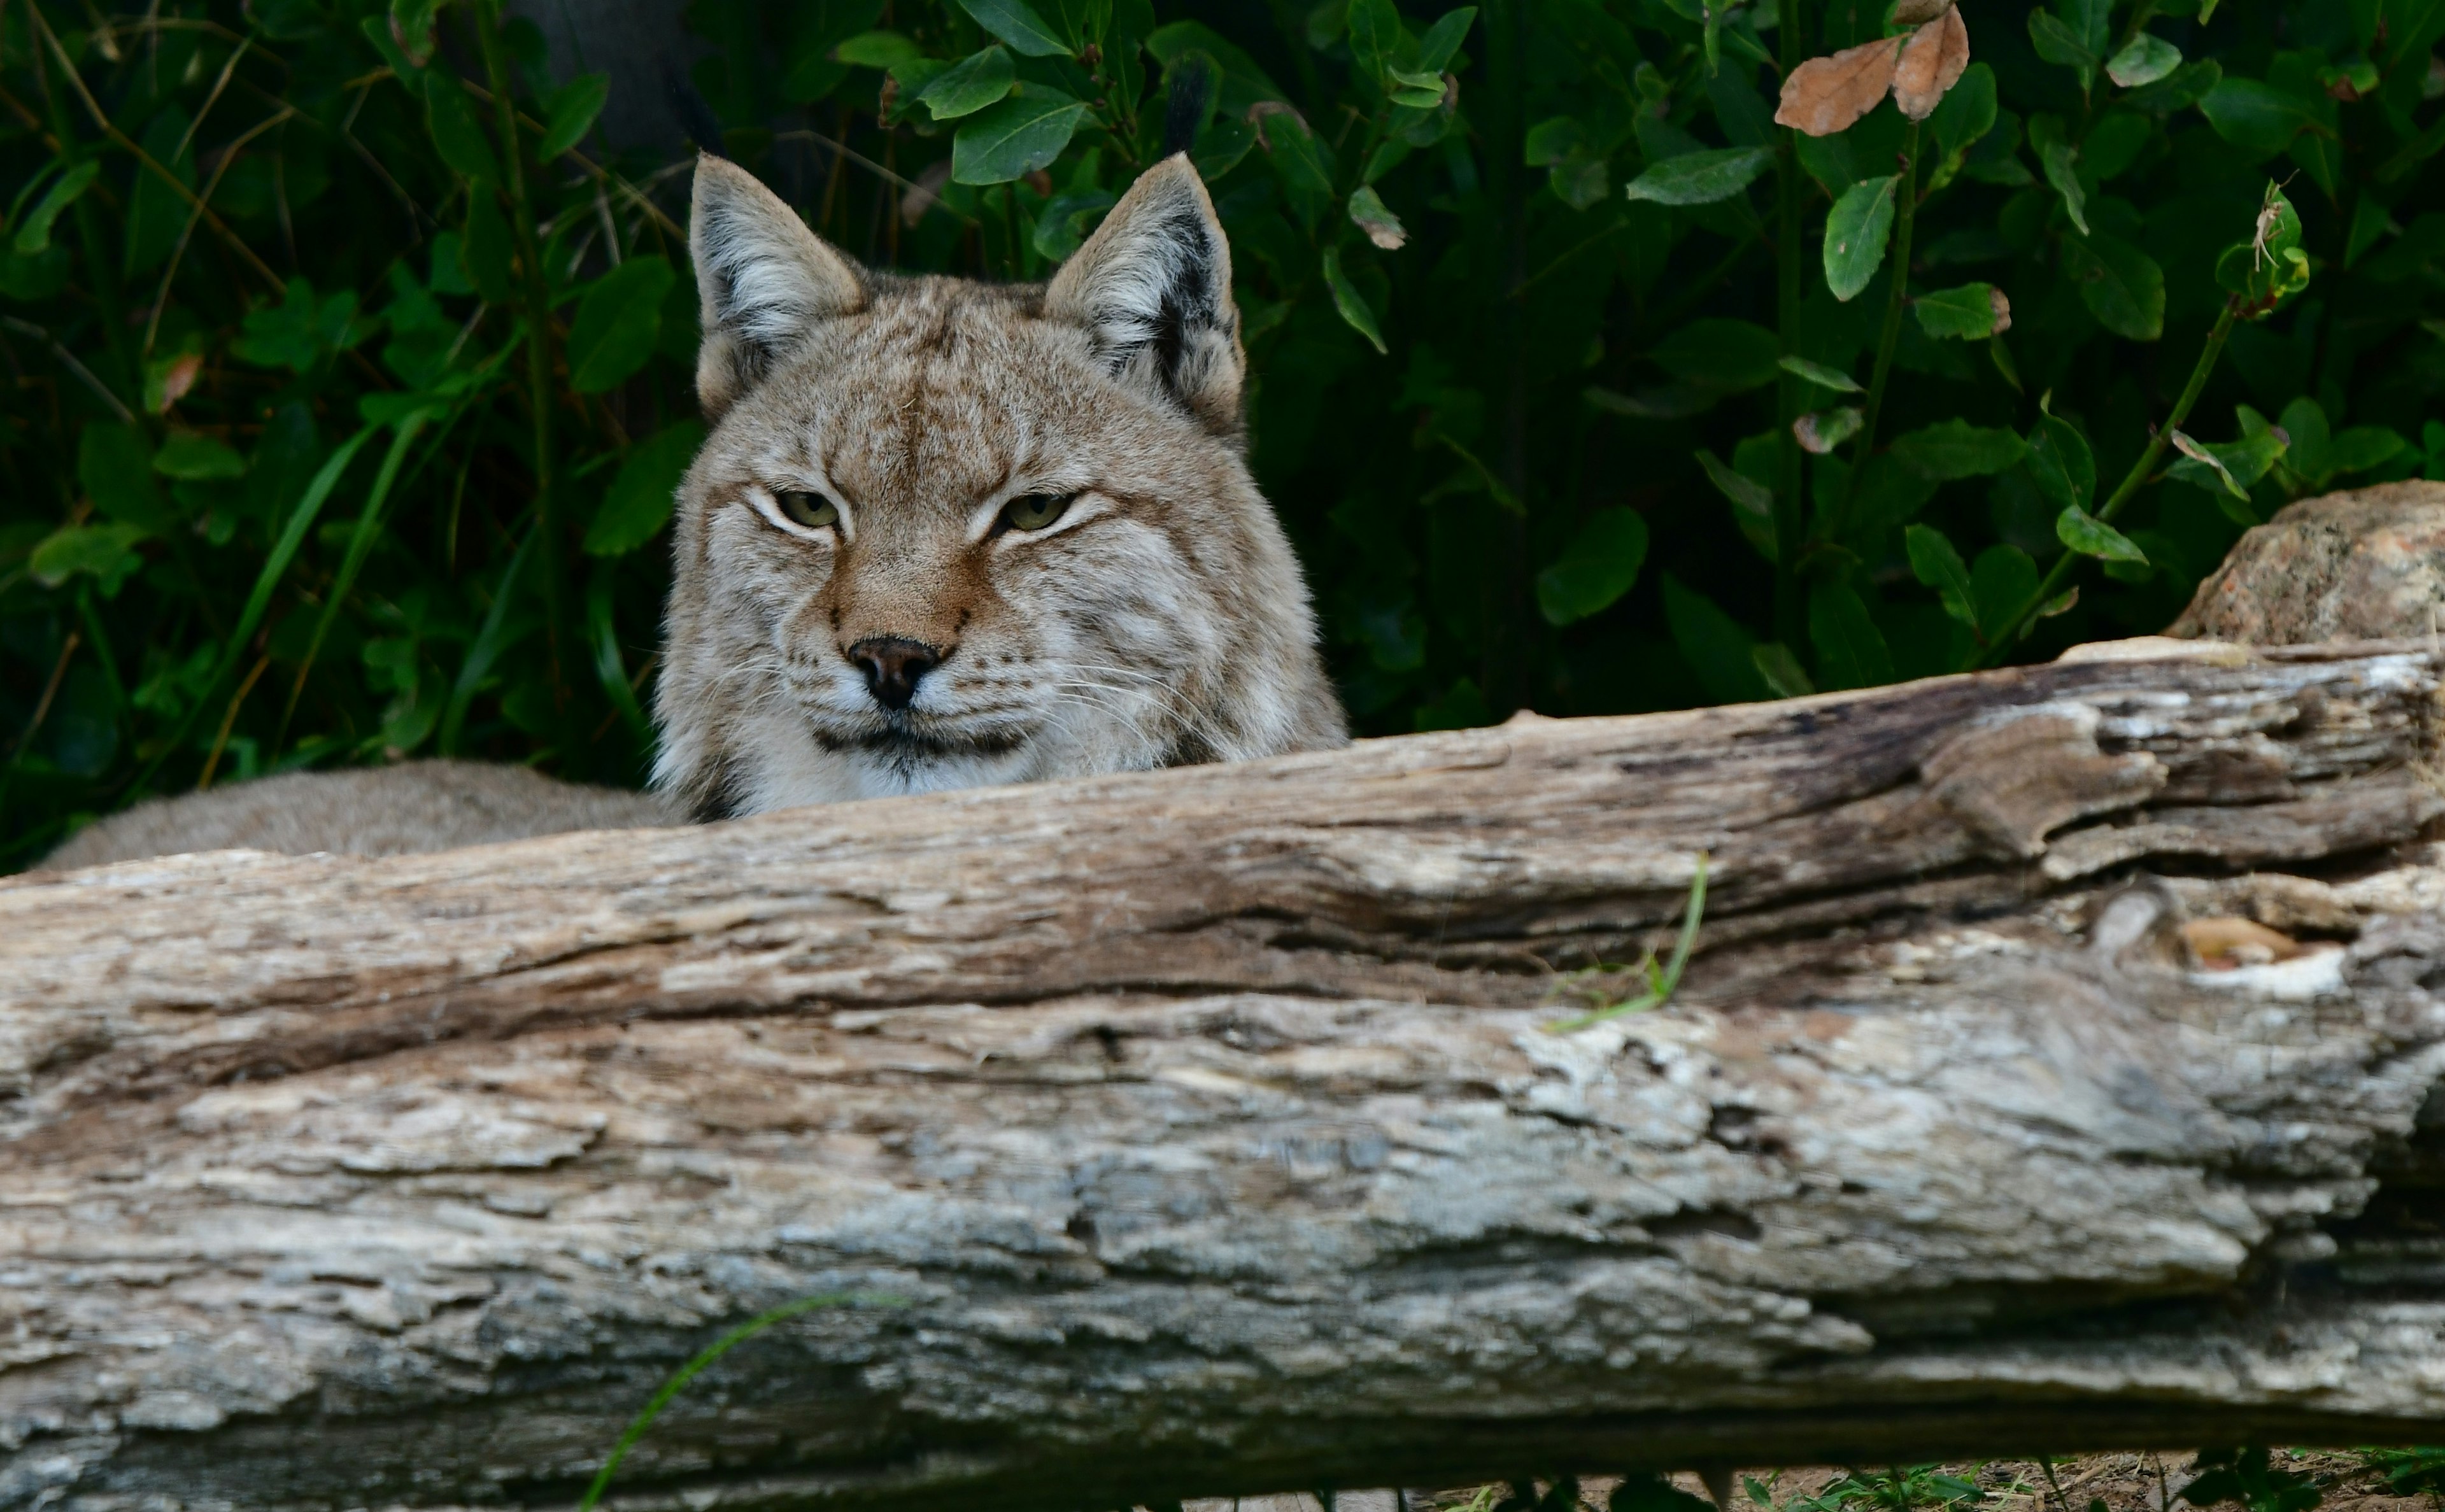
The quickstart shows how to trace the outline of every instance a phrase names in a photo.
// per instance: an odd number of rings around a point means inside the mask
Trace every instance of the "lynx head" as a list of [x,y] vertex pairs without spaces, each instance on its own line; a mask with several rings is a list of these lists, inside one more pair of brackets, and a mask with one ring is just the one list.
[[809,232],[793,212],[739,167],[708,158],[696,170],[691,247],[703,305],[699,395],[714,429],[682,487],[658,715],[663,736],[656,778],[708,817],[831,800],[1249,756],[1341,743],[1343,718],[1315,652],[1313,614],[1295,558],[1240,456],[1241,354],[1225,240],[1196,172],[1179,156],[1147,171],[1049,286],[1004,286],[865,271]]

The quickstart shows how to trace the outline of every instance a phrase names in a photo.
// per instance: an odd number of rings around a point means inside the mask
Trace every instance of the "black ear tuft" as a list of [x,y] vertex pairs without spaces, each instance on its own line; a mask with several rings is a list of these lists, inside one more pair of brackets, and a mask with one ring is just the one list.
[[1046,292],[1045,314],[1085,327],[1108,370],[1123,382],[1172,401],[1218,435],[1237,437],[1241,428],[1241,395],[1244,369],[1226,239],[1201,180],[1185,155],[1174,155],[1148,170],[1119,201],[1097,231],[1054,278]]
[[853,265],[810,232],[790,208],[745,170],[719,158],[700,157],[694,182],[689,243],[700,296],[701,339],[698,368],[699,398],[708,419],[715,420],[784,357],[804,343],[823,322],[864,308],[865,286]]
[[1204,53],[1192,52],[1179,58],[1166,78],[1166,110],[1163,155],[1167,158],[1191,150],[1204,121],[1214,95],[1215,68]]

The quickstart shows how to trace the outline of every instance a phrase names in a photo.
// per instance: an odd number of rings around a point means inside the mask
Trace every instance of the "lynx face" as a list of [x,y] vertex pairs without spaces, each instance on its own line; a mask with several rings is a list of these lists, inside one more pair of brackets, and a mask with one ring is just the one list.
[[1313,616],[1295,560],[1238,452],[1241,364],[1225,242],[1193,169],[1178,158],[1148,171],[1050,286],[990,286],[946,278],[901,279],[855,270],[741,169],[714,159],[699,164],[691,240],[704,303],[699,393],[716,427],[682,488],[663,675],[656,700],[663,739],[656,778],[707,817],[824,801],[1262,755],[1341,743],[1342,715],[1315,655]]

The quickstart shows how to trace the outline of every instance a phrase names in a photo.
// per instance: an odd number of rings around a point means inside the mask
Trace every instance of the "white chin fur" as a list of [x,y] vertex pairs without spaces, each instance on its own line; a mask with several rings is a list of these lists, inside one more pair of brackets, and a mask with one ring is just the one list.
[[799,720],[780,712],[749,719],[736,746],[742,791],[736,794],[741,815],[813,804],[920,793],[1023,781],[1036,775],[1037,755],[1034,741],[1009,752],[898,761],[886,752],[825,750]]

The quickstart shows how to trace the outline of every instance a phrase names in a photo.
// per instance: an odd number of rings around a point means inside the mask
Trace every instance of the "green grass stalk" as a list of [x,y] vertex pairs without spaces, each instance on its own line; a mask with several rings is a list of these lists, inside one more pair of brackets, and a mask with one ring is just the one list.
[[802,1298],[773,1309],[737,1327],[696,1355],[671,1376],[626,1428],[577,1505],[577,1512],[593,1512],[627,1452],[639,1442],[662,1410],[700,1374],[736,1346],[778,1324],[815,1310],[863,1301],[903,1306],[903,1298],[850,1293],[831,1293]]
[[554,449],[551,303],[536,231],[537,218],[528,191],[515,108],[501,45],[498,0],[478,0],[474,20],[495,111],[513,231],[522,271],[521,313],[525,322],[535,491],[535,537],[545,610],[548,663],[556,703],[556,739],[564,764],[578,758],[581,744],[570,737],[570,711],[566,707],[567,680],[563,678],[564,570],[556,508],[557,461]]
[[[2162,427],[2156,428],[2144,451],[2097,513],[2099,518],[2111,523],[2156,469],[2171,443],[2171,434],[2186,421],[2224,347],[2237,316],[2230,299],[2205,342],[2187,383]],[[1980,670],[1999,664],[2018,642],[2025,625],[2058,591],[2080,559],[2079,553],[2066,551],[2055,563],[2029,599],[2010,617],[1975,663]]]

